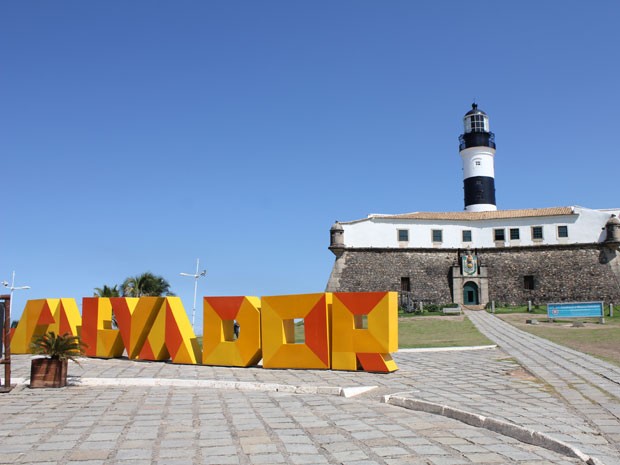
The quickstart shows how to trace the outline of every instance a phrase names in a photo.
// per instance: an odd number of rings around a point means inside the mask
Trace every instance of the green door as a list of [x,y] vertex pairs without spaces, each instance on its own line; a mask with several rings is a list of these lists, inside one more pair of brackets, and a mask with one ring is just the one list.
[[471,282],[466,282],[463,288],[463,301],[464,305],[479,305],[478,292],[478,287],[475,283]]

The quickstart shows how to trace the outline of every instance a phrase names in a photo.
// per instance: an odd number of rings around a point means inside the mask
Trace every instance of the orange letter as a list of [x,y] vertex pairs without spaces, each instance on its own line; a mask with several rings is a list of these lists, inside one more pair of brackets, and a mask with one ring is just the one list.
[[332,318],[333,337],[332,342],[332,368],[336,370],[358,370],[358,361],[364,371],[379,372],[391,372],[399,369],[389,354],[397,351],[398,346],[397,307],[397,294],[393,292],[371,292],[367,293],[333,293]]
[[[245,296],[238,297],[204,297],[203,322],[203,355],[202,362],[206,365],[216,365],[245,367],[257,364],[261,358],[260,301],[257,297]],[[235,340],[234,324],[235,320],[239,326],[239,337]]]
[[[330,369],[329,331],[328,322],[328,304],[332,294],[319,293],[321,294],[309,294],[263,297],[261,313],[262,331],[263,363],[264,368],[287,368]],[[304,330],[304,341],[296,343],[295,328]],[[303,327],[301,321],[295,323],[303,318]]]
[[122,356],[124,348],[119,330],[112,329],[112,306],[109,298],[83,297],[82,314],[82,318],[83,322],[81,334],[81,339],[86,345],[85,354],[92,357],[113,358]]

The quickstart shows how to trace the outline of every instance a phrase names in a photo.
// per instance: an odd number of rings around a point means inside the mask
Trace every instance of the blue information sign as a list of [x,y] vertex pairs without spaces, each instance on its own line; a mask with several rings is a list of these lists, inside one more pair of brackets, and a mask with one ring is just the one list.
[[576,302],[574,303],[551,303],[547,304],[547,314],[550,319],[567,318],[586,317],[603,318],[603,302]]

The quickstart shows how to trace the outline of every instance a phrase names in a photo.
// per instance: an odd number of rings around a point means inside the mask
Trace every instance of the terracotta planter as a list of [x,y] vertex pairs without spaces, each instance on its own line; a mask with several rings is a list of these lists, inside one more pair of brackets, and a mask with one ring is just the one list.
[[36,358],[31,360],[31,367],[30,388],[57,388],[67,386],[67,372],[68,360],[62,360],[46,358]]

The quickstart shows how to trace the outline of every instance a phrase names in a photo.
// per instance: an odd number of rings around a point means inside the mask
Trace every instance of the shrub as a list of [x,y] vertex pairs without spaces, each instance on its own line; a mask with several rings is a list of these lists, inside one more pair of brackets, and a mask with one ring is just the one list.
[[53,332],[49,332],[35,337],[31,344],[32,353],[36,355],[45,355],[52,359],[67,360],[71,360],[79,364],[76,359],[84,354],[84,349],[85,345],[78,336],[74,336],[67,333],[58,336]]

